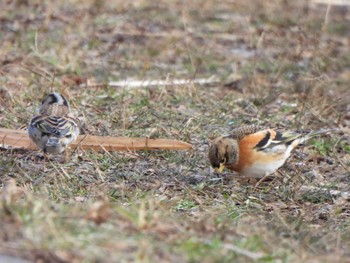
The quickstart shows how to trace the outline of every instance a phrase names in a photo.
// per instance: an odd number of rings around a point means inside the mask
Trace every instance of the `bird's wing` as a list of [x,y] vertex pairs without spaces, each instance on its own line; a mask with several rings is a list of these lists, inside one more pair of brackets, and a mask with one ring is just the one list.
[[336,129],[322,130],[305,133],[275,130],[276,129],[269,129],[261,126],[253,125],[239,127],[233,130],[230,135],[224,137],[236,138],[240,141],[240,145],[246,145],[243,147],[253,148],[258,151],[273,152],[277,153],[285,151],[288,147],[292,149],[298,145],[303,143],[309,139],[320,134],[327,133],[327,132],[336,131]]
[[41,116],[41,115],[33,118],[31,122],[31,125],[35,127],[45,134],[49,134],[54,135],[59,137],[63,137],[68,135],[72,133],[77,127],[77,125],[74,118],[67,116]]
[[259,151],[268,150],[275,148],[277,146],[288,146],[294,142],[297,139],[301,137],[301,134],[287,131],[285,132],[280,131],[272,129],[269,129],[262,132],[261,133],[260,139],[258,143],[253,147]]
[[314,131],[306,133],[305,132],[301,133],[299,132],[281,131],[272,129],[268,129],[263,131],[256,133],[256,144],[254,148],[259,151],[282,151],[290,146],[293,148],[300,144],[301,144],[310,139],[318,135],[334,131],[336,130],[334,129]]

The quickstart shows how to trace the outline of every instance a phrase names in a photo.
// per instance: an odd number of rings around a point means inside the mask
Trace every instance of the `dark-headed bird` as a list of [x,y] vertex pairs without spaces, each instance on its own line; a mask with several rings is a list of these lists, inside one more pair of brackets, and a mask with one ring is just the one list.
[[79,129],[77,123],[77,121],[72,114],[69,103],[65,97],[60,94],[55,92],[46,96],[43,101],[39,110],[39,114],[34,116],[29,123],[28,132],[30,138],[42,151],[43,149],[45,159],[47,159],[47,153],[58,154],[66,151],[66,158],[68,157],[68,153],[67,149],[71,143],[75,140],[79,134]]
[[225,167],[231,170],[235,171],[244,176],[255,177],[263,177],[272,174],[283,165],[290,156],[293,149],[300,144],[317,135],[331,131],[329,130],[323,130],[306,133],[306,134],[294,132],[285,132],[278,130],[266,128],[254,125],[250,125],[234,129],[230,135],[218,137],[211,141],[208,154],[210,162],[216,172],[222,172]]

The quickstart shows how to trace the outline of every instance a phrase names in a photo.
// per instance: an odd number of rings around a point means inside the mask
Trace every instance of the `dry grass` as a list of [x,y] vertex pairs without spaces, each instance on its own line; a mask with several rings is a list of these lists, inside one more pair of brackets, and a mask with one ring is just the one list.
[[[180,139],[195,144],[195,152],[123,152],[106,153],[78,152],[69,163],[36,161],[32,152],[0,150],[0,170],[1,195],[0,218],[0,251],[41,262],[192,262],[347,262],[349,257],[349,163],[350,94],[349,9],[330,9],[325,25],[326,6],[309,5],[304,1],[157,1],[68,1],[53,3],[49,1],[17,1],[0,2],[0,113],[0,127],[20,129],[26,126],[44,94],[56,90],[66,94],[80,118],[85,121],[83,132],[96,135],[145,136]],[[228,171],[220,178],[212,173],[206,156],[209,138],[229,131],[235,126],[254,123],[292,129],[343,128],[345,135],[335,134],[316,139],[297,151],[280,175],[256,188]],[[193,85],[133,89],[109,87],[86,87],[77,85],[84,81],[104,83],[114,80],[139,79],[205,78],[214,76],[223,83],[212,88]]]

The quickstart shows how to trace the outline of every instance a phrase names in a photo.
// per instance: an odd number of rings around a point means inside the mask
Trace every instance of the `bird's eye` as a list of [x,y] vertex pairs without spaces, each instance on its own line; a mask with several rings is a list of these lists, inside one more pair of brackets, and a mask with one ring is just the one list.
[[65,138],[69,138],[68,139],[72,137],[72,136],[73,135],[69,134],[65,136]]

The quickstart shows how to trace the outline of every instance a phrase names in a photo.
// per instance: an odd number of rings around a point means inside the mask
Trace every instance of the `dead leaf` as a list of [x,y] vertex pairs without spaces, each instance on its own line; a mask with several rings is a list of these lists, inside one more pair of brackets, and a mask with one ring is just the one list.
[[87,79],[79,76],[67,75],[62,78],[62,84],[66,86],[77,86],[87,82]]
[[94,222],[98,225],[107,221],[110,215],[110,208],[109,201],[107,200],[99,200],[101,201],[97,201],[91,205],[88,211],[87,218],[89,220]]
[[75,199],[75,201],[80,202],[84,202],[88,199],[85,197],[81,196],[77,196],[73,199]]
[[22,188],[17,186],[15,179],[11,179],[6,182],[3,190],[1,196],[1,198],[6,206],[10,206],[16,202],[21,196],[23,192]]

